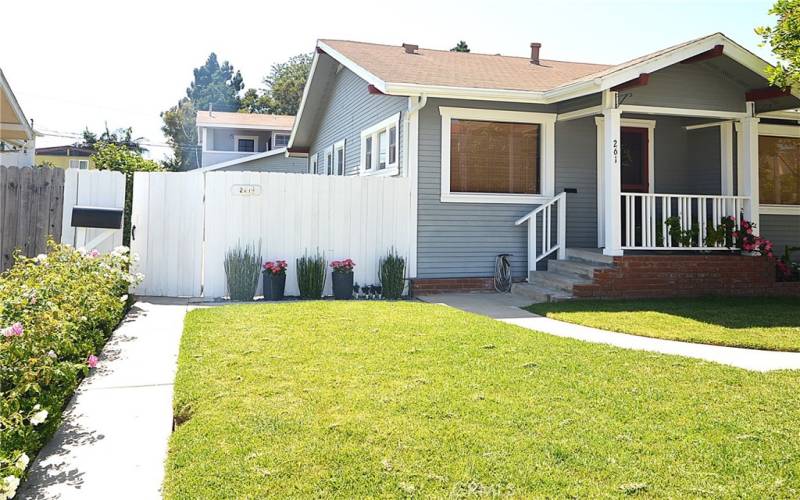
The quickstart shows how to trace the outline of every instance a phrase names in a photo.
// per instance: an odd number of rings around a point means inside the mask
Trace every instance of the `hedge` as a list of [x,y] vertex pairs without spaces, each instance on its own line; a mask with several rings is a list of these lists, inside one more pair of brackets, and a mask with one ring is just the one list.
[[0,499],[12,498],[31,458],[46,442],[56,430],[64,407],[80,381],[97,362],[95,357],[125,313],[128,303],[127,289],[139,279],[128,272],[131,263],[127,248],[121,247],[106,255],[79,250],[50,242],[48,254],[30,258],[18,255],[13,267],[0,276]]

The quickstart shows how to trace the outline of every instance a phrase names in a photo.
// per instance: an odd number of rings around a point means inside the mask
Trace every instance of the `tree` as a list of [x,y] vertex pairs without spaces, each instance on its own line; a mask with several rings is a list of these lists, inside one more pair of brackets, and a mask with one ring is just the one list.
[[174,152],[164,163],[167,168],[174,171],[189,170],[197,167],[200,163],[197,131],[196,126],[196,109],[189,98],[182,98],[175,107],[161,113],[163,123],[161,130],[167,138],[167,142]]
[[133,172],[151,172],[164,170],[161,166],[154,161],[143,158],[140,153],[133,151],[122,145],[99,141],[94,146],[95,152],[92,157],[98,169],[115,171],[123,173],[126,177],[126,186],[124,211],[123,244],[130,245],[132,199],[133,191]]
[[771,85],[783,88],[787,88],[796,85],[800,85],[800,0],[778,0],[768,12],[779,17],[774,27],[763,26],[756,28],[756,33],[762,37],[764,44],[769,44],[772,51],[779,60],[775,67],[767,69],[767,76]]
[[164,164],[172,170],[187,170],[195,168],[199,165],[199,152],[196,128],[196,111],[201,110],[208,110],[211,105],[216,111],[238,111],[241,104],[239,93],[243,88],[243,80],[240,71],[236,71],[228,61],[219,64],[216,54],[212,52],[208,57],[205,64],[193,70],[194,79],[186,90],[186,96],[179,101],[177,105],[161,113],[163,124],[161,128],[167,138],[167,142],[173,150],[173,155]]
[[219,111],[237,111],[240,106],[239,92],[244,88],[243,81],[240,71],[235,71],[232,65],[227,61],[219,64],[216,54],[212,52],[207,59],[204,65],[193,70],[194,78],[187,90],[187,95],[197,110],[208,110],[210,105],[213,105],[213,109]]
[[86,127],[82,133],[82,141],[75,144],[75,146],[90,149],[95,149],[96,145],[100,142],[122,146],[139,154],[148,151],[140,144],[146,139],[142,137],[133,138],[132,127],[123,128],[119,128],[111,132],[106,123],[105,131],[98,136],[96,133],[92,132]]
[[469,53],[470,49],[465,41],[461,40],[456,44],[457,45],[449,50],[452,52],[460,52]]
[[305,85],[309,75],[312,58],[311,53],[297,55],[290,58],[285,62],[272,65],[270,72],[262,81],[267,87],[260,92],[255,89],[247,89],[242,100],[241,110],[254,113],[267,113],[289,115],[297,115]]

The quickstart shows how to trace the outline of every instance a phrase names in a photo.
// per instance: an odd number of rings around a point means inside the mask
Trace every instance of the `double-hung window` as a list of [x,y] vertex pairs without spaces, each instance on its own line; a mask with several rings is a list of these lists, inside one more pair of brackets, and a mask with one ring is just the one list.
[[70,159],[69,162],[69,168],[84,170],[87,170],[89,167],[89,161],[87,160],[82,160]]
[[334,171],[333,156],[334,158],[333,150],[333,146],[331,146],[325,150],[324,160],[325,174],[328,175],[333,175]]
[[314,174],[318,173],[317,172],[318,162],[318,155],[315,153],[309,156],[309,173]]
[[345,142],[346,140],[342,140],[334,144],[334,171],[333,175],[345,176],[346,170]]
[[399,132],[400,112],[366,129],[361,132],[361,146],[360,169],[361,175],[396,175],[399,171]]
[[543,113],[440,107],[442,120],[441,157],[441,202],[448,202],[538,204],[549,200],[554,194],[554,143],[555,115]]
[[273,137],[272,149],[284,148],[288,146],[290,136],[287,134],[274,134]]

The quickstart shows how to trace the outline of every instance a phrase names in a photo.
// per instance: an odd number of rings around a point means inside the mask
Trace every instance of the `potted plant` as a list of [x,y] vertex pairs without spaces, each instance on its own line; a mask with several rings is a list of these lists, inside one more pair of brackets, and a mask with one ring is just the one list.
[[262,281],[264,300],[278,301],[284,299],[287,263],[285,260],[278,260],[276,261],[268,261],[263,264]]
[[256,252],[260,246],[260,242],[257,247],[256,244],[240,245],[235,248],[228,250],[225,256],[224,267],[230,299],[234,301],[250,301],[254,298],[257,288],[260,257]]
[[347,300],[352,299],[354,283],[354,276],[353,269],[355,265],[351,258],[339,261],[333,261],[330,265],[332,269],[332,285],[334,298],[338,300]]
[[327,265],[324,255],[317,253],[313,255],[307,254],[296,260],[297,270],[297,279],[300,296],[305,299],[321,299],[327,274],[326,269]]

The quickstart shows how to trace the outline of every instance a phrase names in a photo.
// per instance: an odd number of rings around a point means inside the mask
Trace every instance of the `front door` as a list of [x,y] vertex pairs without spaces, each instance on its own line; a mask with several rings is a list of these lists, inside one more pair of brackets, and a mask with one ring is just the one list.
[[637,127],[621,127],[620,134],[622,148],[620,168],[621,172],[621,188],[623,192],[649,193],[648,136],[648,129]]

